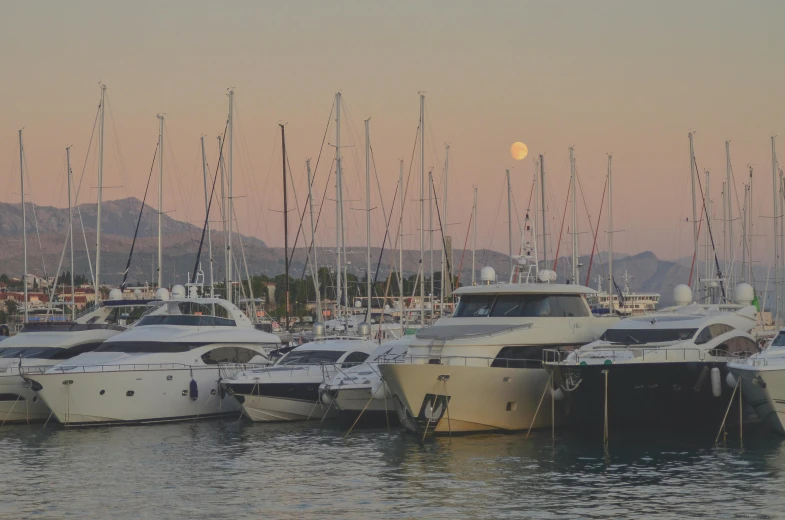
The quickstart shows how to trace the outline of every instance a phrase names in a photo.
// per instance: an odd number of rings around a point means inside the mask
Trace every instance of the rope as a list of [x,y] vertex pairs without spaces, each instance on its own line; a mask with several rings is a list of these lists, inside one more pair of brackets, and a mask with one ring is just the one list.
[[[589,262],[587,272],[586,282],[585,285],[589,286],[590,281],[590,277],[594,254],[596,249],[597,239],[597,235],[602,215],[602,210],[604,206],[604,201],[608,186],[607,179],[605,185],[603,192],[600,209],[598,214],[598,218],[596,227],[594,233],[594,240]],[[609,229],[609,233],[613,232]]]
[[344,438],[344,440],[345,440],[354,428],[359,421],[362,416],[369,405],[374,398],[372,393],[370,398],[367,402],[358,416],[346,434]]
[[721,435],[725,427],[725,424],[732,405],[733,399],[736,393],[740,386],[741,378],[739,380],[734,388],[726,411],[722,422],[719,430],[715,439],[715,445],[718,443],[720,435]]
[[528,438],[536,420],[538,414],[546,393],[548,389],[553,378],[553,373],[551,373],[543,391],[542,395],[526,435],[526,438]]
[[9,419],[8,418],[12,413],[14,408],[21,397],[21,395],[18,395],[16,400],[14,403],[6,416],[0,424],[0,427],[4,426],[5,422]]
[[562,222],[559,235],[559,240],[558,238],[556,253],[554,257],[554,264],[553,271],[556,271],[558,262],[559,254],[564,226],[566,218],[566,213],[569,200],[570,190],[568,186],[567,195],[565,200],[565,204],[562,218]]

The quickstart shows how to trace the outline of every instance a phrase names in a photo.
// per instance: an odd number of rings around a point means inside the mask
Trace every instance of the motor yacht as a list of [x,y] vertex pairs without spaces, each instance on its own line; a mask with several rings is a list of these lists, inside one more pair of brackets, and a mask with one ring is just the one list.
[[[557,278],[553,271],[533,271],[538,267],[531,256],[528,274],[511,283],[497,283],[494,269],[486,266],[481,273],[482,285],[462,287],[454,292],[461,298],[453,316],[439,319],[433,326],[419,330],[411,342],[405,359],[379,363],[379,368],[397,410],[401,424],[419,434],[519,430],[529,428],[549,378],[541,364],[543,349],[572,350],[597,339],[616,319],[593,317],[585,297],[594,293],[593,289],[577,285],[551,283]],[[551,425],[550,406],[535,417],[534,428]],[[558,410],[555,420],[560,421],[563,414]]]
[[363,363],[377,347],[377,343],[356,337],[316,340],[291,350],[271,367],[240,368],[235,374],[228,374],[220,383],[241,404],[245,415],[254,422],[293,421],[333,418],[339,414],[333,403],[327,404],[320,399],[319,389],[321,384],[333,379],[335,375]]
[[336,373],[333,379],[322,384],[319,389],[322,403],[333,406],[343,415],[355,417],[361,414],[372,419],[378,416],[382,417],[390,413],[395,414],[395,408],[388,388],[382,378],[378,365],[382,362],[393,362],[405,360],[413,336],[407,336],[402,339],[389,341],[378,346],[364,362]]
[[609,428],[638,425],[691,428],[704,426],[714,428],[720,424],[731,394],[722,382],[728,374],[727,363],[737,356],[745,356],[758,352],[758,345],[749,332],[756,324],[756,308],[750,304],[752,288],[737,287],[735,293],[740,304],[693,304],[691,290],[684,284],[674,289],[677,306],[639,317],[628,318],[613,325],[597,340],[571,353],[545,352],[545,367],[552,374],[557,387],[554,397],[566,403],[572,419],[580,423],[604,422],[607,413]]
[[101,303],[96,307],[87,310],[70,322],[28,322],[16,336],[8,338],[0,344],[0,423],[40,421],[48,419],[52,412],[22,377],[23,373],[42,373],[53,366],[83,353],[95,350],[106,340],[124,331],[147,310],[162,302],[152,300],[124,300],[121,292],[111,294],[111,299]]
[[730,387],[740,386],[740,393],[745,403],[751,406],[761,420],[769,424],[779,433],[785,435],[785,329],[781,329],[765,350],[743,359],[732,360],[728,365],[731,375],[725,379]]
[[31,387],[53,412],[58,421],[68,426],[126,423],[142,423],[214,417],[239,412],[239,404],[221,389],[219,364],[224,363],[266,362],[268,350],[281,346],[276,336],[255,329],[252,323],[240,309],[226,300],[215,298],[185,298],[183,286],[175,286],[172,292],[176,298],[164,302],[137,322],[132,329],[108,339],[95,351],[79,355],[48,369],[43,374],[25,373],[25,379],[30,381]]

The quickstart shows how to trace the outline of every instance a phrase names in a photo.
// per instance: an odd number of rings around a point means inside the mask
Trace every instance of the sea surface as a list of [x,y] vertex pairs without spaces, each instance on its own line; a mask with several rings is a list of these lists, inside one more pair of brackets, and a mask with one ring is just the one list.
[[157,425],[66,430],[52,425],[7,426],[0,429],[0,518],[156,519],[169,518],[231,520],[247,518],[330,518],[353,519],[392,518],[562,518],[785,518],[785,440],[770,431],[746,430],[742,448],[736,431],[731,431],[725,446],[715,447],[713,433],[681,435],[674,432],[614,433],[605,451],[600,432],[557,430],[554,440],[549,431],[526,434],[479,435],[421,440],[396,429],[356,429],[345,439],[346,425],[310,423],[282,424],[253,424],[241,419]]

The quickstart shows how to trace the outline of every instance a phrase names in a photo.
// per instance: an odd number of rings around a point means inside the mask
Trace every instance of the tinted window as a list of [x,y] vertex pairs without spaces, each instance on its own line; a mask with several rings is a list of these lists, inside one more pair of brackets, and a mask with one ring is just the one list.
[[454,314],[454,317],[477,317],[488,316],[495,299],[495,295],[463,295],[460,299],[458,306]]
[[785,346],[785,334],[781,333],[779,333],[773,340],[770,346],[780,347]]
[[602,335],[600,339],[608,342],[628,344],[639,344],[678,341],[688,340],[694,336],[698,329],[609,329]]
[[365,361],[369,356],[369,354],[362,352],[355,352],[350,354],[343,360],[342,368],[349,368],[353,366],[357,365]]
[[102,342],[96,342],[94,343],[87,343],[64,349],[57,349],[58,352],[53,353],[50,359],[59,359],[57,360],[69,359],[77,355],[84,353],[93,351],[102,345]]
[[251,349],[240,347],[218,347],[207,352],[201,356],[202,359],[205,364],[232,363],[246,363],[259,353]]
[[542,353],[542,347],[534,346],[506,346],[501,349],[492,363],[490,367],[523,368],[537,368],[541,367]]
[[143,342],[115,341],[117,342],[108,342],[104,343],[94,351],[99,352],[114,352],[137,353],[150,353],[173,352],[185,352],[203,345],[197,344],[147,341]]
[[741,337],[735,337],[727,340],[717,347],[711,350],[712,355],[718,356],[725,355],[733,355],[746,354],[750,355],[759,352],[759,348],[757,343],[749,338]]
[[199,315],[155,315],[143,317],[136,326],[163,325],[207,326],[237,326],[234,320],[218,317]]
[[490,316],[495,317],[585,317],[591,314],[580,295],[549,295],[527,294],[510,294],[508,295],[499,295],[491,311]]
[[345,353],[342,351],[329,351],[325,350],[309,351],[292,351],[290,352],[278,362],[278,365],[290,365],[334,363]]
[[733,327],[725,324],[721,324],[713,324],[706,327],[699,333],[695,340],[695,344],[703,344],[720,335],[724,334],[733,330]]

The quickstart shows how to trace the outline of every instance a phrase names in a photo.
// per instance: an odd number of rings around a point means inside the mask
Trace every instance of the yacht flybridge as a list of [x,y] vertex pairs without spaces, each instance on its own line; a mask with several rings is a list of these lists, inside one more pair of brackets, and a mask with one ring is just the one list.
[[241,310],[226,300],[215,298],[186,298],[183,286],[175,286],[172,292],[177,298],[163,302],[137,322],[133,328],[107,340],[93,352],[82,354],[52,367],[42,373],[26,372],[24,376],[40,399],[44,401],[60,422],[66,425],[83,425],[125,423],[141,423],[210,417],[239,411],[239,404],[220,387],[219,363],[267,362],[267,351],[280,346],[280,341],[276,336],[257,330]]
[[758,351],[758,345],[749,332],[756,324],[756,308],[749,304],[753,299],[752,288],[746,284],[739,284],[734,293],[740,304],[692,304],[692,291],[685,285],[677,286],[674,292],[677,306],[644,316],[630,318],[614,324],[598,340],[570,353],[547,351],[545,358],[546,369],[552,373],[557,387],[553,397],[569,404],[570,416],[577,422],[604,422],[606,409],[610,426],[636,424],[715,428],[719,424],[726,409],[731,391],[723,383],[728,374],[727,363],[735,358],[748,356]]
[[3,341],[0,347],[0,423],[45,420],[50,416],[50,410],[23,379],[22,373],[42,373],[53,366],[83,353],[95,350],[106,340],[124,331],[145,311],[161,303],[157,301],[122,299],[122,293],[113,292],[110,299],[76,317],[73,322],[28,322],[18,334]]

